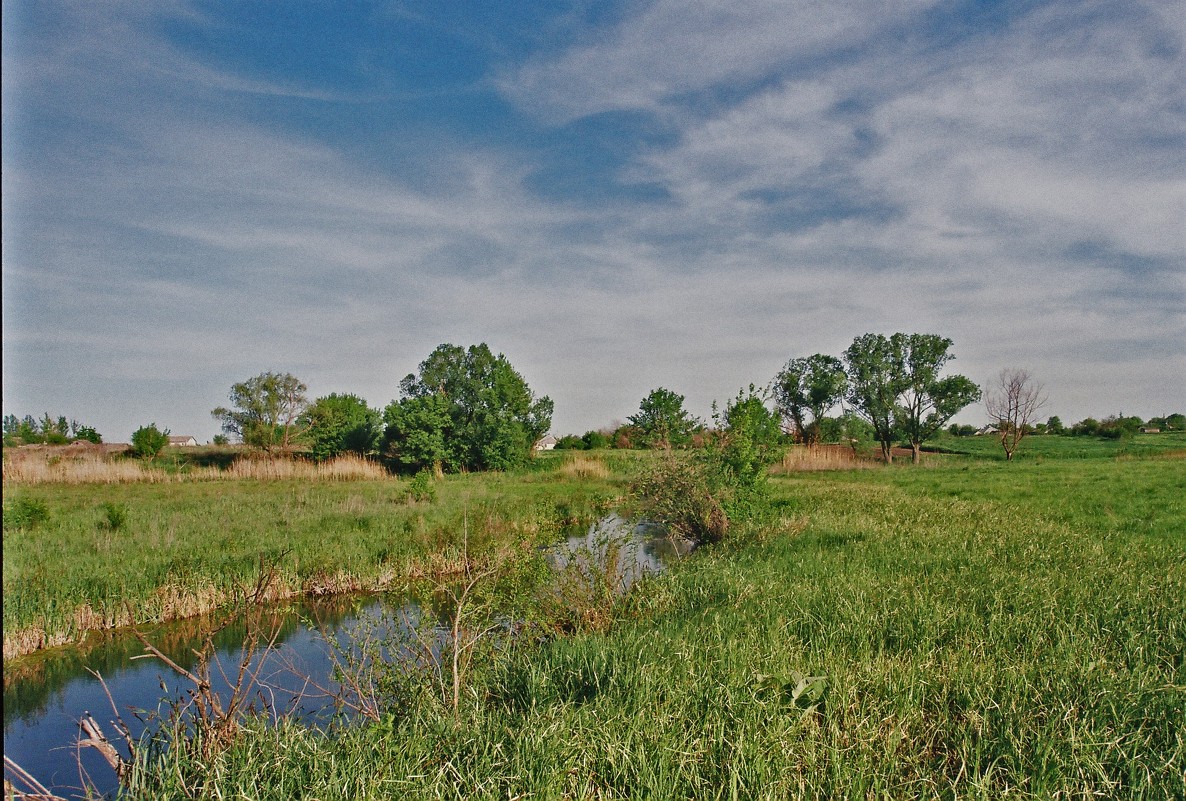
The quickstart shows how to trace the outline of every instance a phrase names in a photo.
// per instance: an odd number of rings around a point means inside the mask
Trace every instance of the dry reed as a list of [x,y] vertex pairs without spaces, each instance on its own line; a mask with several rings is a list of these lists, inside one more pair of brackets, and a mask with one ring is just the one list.
[[572,479],[603,479],[609,477],[610,471],[604,461],[583,455],[575,455],[565,460],[563,464],[558,468],[557,472],[564,477]]
[[227,468],[205,467],[179,472],[170,472],[148,463],[106,454],[100,451],[67,452],[44,449],[21,449],[14,452],[5,452],[3,463],[3,480],[5,484],[23,485],[53,483],[72,484],[164,483],[182,481],[249,480],[311,480],[330,481],[375,480],[388,478],[389,474],[381,464],[356,456],[341,456],[320,463],[284,456],[249,457],[237,459]]
[[812,447],[792,447],[784,456],[781,462],[771,467],[770,472],[774,474],[815,471],[865,469],[878,467],[880,462],[854,452],[851,447],[835,445],[823,445]]

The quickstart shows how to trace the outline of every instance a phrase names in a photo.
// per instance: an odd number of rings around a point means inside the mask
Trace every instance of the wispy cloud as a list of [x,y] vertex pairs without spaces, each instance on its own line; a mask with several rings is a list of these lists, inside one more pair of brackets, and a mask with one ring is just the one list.
[[[5,47],[4,316],[5,410],[74,413],[80,385],[101,407],[94,422],[120,436],[154,415],[146,405],[186,410],[173,426],[214,432],[206,410],[222,402],[230,383],[266,369],[293,370],[317,392],[354,391],[381,405],[395,395],[397,380],[441,341],[489,341],[557,402],[557,428],[577,430],[625,417],[656,384],[685,393],[697,415],[751,381],[766,382],[789,356],[839,351],[863,331],[931,330],[955,338],[959,369],[980,380],[1014,363],[1043,377],[1064,418],[1103,413],[1137,395],[1157,414],[1186,394],[1164,376],[1186,373],[1180,342],[1186,338],[1186,100],[1182,84],[1183,30],[1169,3],[1134,4],[1117,11],[1076,3],[1026,5],[985,25],[952,26],[950,4],[743,3],[723,7],[662,1],[626,6],[614,23],[576,32],[576,44],[513,62],[491,61],[475,116],[494,107],[526,137],[483,137],[443,116],[413,144],[401,141],[401,107],[381,80],[370,88],[239,71],[169,36],[177,21],[214,35],[220,23],[185,6],[61,6],[15,52]],[[574,167],[573,189],[541,192],[536,182],[597,126],[614,131],[615,158]],[[582,181],[609,189],[594,202],[581,193]],[[169,383],[181,363],[187,378]]]

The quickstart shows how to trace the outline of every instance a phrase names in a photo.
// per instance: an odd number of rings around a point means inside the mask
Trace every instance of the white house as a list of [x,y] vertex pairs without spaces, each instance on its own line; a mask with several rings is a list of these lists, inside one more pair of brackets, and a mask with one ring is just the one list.
[[554,450],[558,442],[557,438],[551,435],[547,435],[539,440],[534,444],[533,449],[537,451]]
[[170,435],[168,438],[168,444],[172,447],[194,447],[199,445],[198,441],[192,436],[178,436]]

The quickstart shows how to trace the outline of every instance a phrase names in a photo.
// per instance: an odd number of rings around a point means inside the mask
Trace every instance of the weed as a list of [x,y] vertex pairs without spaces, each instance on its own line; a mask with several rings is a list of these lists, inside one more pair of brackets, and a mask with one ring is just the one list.
[[13,529],[33,529],[49,520],[50,514],[48,506],[45,502],[35,498],[19,497],[8,504],[3,513],[3,526],[4,530]]
[[114,532],[121,530],[127,522],[128,511],[125,505],[112,502],[105,502],[101,508],[102,516],[98,523],[99,528],[107,531]]

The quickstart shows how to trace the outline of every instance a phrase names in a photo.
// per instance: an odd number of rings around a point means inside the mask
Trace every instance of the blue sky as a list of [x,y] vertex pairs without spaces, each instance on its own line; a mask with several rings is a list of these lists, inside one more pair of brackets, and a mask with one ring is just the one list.
[[[95,426],[112,442],[149,421],[206,441],[219,430],[208,411],[225,402],[231,384],[267,370],[294,372],[315,396],[352,391],[381,408],[437,344],[488,342],[556,403],[555,432],[580,432],[624,419],[655,386],[679,391],[697,416],[749,383],[766,384],[790,357],[841,352],[861,333],[930,332],[954,339],[953,369],[983,383],[1005,367],[1026,368],[1047,387],[1047,412],[1068,421],[1116,413],[1160,416],[1186,407],[1186,17],[1179,2],[763,2],[478,3],[16,2],[3,3],[3,412],[66,415]],[[983,408],[969,408],[959,419],[982,422]]]

